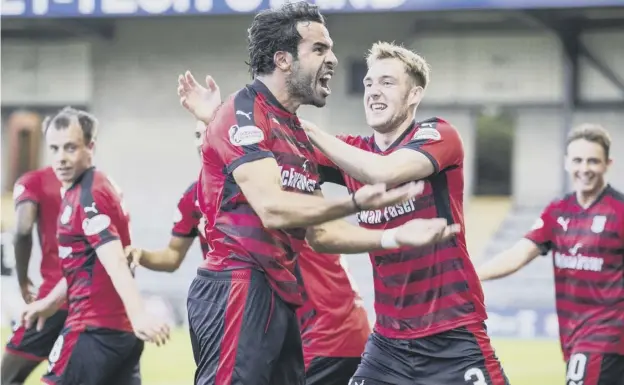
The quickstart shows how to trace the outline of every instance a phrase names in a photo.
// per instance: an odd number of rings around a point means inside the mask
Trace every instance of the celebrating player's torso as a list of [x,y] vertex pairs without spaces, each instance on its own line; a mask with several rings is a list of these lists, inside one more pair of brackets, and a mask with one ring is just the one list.
[[297,254],[305,242],[306,228],[275,230],[265,228],[259,216],[255,213],[231,175],[231,170],[243,163],[273,156],[281,168],[281,181],[284,190],[310,194],[319,188],[319,176],[312,145],[299,123],[297,117],[284,110],[261,82],[256,81],[225,102],[218,112],[222,119],[231,118],[231,125],[221,124],[208,126],[207,136],[212,144],[203,148],[203,166],[198,188],[199,206],[207,221],[206,228],[211,250],[202,267],[211,270],[229,270],[252,267],[263,270],[275,291],[287,302],[301,305],[301,296],[294,272]]
[[61,185],[51,166],[25,173],[17,182],[14,188],[14,197],[15,205],[28,201],[37,204],[38,219],[37,228],[42,255],[40,270],[43,281],[39,289],[38,298],[43,298],[50,292],[62,277],[58,256],[57,229],[57,220],[59,213],[61,201]]
[[358,357],[362,352],[370,331],[367,316],[356,288],[339,255],[320,254],[315,252],[306,246],[298,259],[301,277],[304,288],[304,305],[297,310],[304,348],[304,357],[306,368],[314,357]]
[[[464,232],[445,243],[421,248],[404,248],[397,250],[381,250],[370,253],[374,276],[376,321],[375,331],[388,338],[419,338],[485,320],[486,316],[482,289],[467,251]],[[449,223],[464,225],[463,210],[463,146],[455,128],[437,117],[413,125],[385,151],[381,151],[376,145],[373,137],[348,136],[340,138],[351,145],[367,151],[386,155],[403,147],[422,152],[430,158],[435,166],[435,173],[425,180],[425,189],[422,195],[404,203],[378,210],[362,211],[356,215],[360,226],[373,229],[388,229],[397,227],[411,219],[445,217]],[[343,173],[345,184],[350,191],[355,191],[362,186],[360,182]]]
[[617,353],[624,354],[624,195],[608,185],[603,193],[591,206],[584,208],[579,205],[575,194],[571,194],[550,204],[544,211],[541,217],[526,238],[538,244],[543,253],[552,252],[555,275],[556,301],[559,322],[561,343],[566,360],[575,352]]
[[66,324],[76,329],[93,326],[125,331],[133,331],[122,302],[112,283],[110,278],[94,251],[100,246],[114,240],[120,240],[124,247],[130,244],[130,240],[127,216],[122,207],[119,195],[104,174],[90,167],[67,190],[61,204],[61,211],[58,222],[59,255],[63,272],[67,280],[68,286],[69,315]]

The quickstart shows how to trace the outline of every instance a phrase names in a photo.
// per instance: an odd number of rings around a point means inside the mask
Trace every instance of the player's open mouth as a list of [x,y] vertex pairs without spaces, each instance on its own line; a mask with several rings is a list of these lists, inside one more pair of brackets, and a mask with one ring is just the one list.
[[333,74],[331,73],[326,73],[326,74],[322,76],[318,79],[318,83],[326,97],[327,96],[331,94],[331,90],[329,86],[329,82],[331,79]]
[[373,111],[382,111],[386,109],[387,107],[387,105],[383,103],[373,103],[368,107]]

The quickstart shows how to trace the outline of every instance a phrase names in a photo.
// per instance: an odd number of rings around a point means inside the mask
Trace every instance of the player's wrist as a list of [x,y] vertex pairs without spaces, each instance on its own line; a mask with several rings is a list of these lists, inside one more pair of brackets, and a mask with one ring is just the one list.
[[356,197],[356,191],[352,192],[350,196],[351,198],[351,202],[355,213],[360,212],[364,210],[360,205]]

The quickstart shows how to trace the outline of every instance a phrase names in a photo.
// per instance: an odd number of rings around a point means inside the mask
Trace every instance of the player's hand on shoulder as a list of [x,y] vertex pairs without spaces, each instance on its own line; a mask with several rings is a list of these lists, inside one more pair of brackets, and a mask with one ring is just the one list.
[[419,247],[437,243],[443,242],[453,237],[461,231],[461,227],[457,224],[448,225],[447,220],[442,218],[436,218],[432,219],[415,219],[407,222],[398,228],[395,237],[396,241],[402,246],[406,246]]
[[420,181],[418,182],[411,182],[396,188],[387,190],[386,184],[382,183],[371,185],[366,185],[359,189],[353,196],[355,204],[358,208],[367,210],[374,209],[378,209],[404,202],[421,194],[424,188],[424,183]]
[[145,312],[135,319],[131,320],[135,335],[140,339],[144,341],[154,343],[158,346],[164,345],[169,339],[170,333],[170,329],[167,323],[159,320],[155,317]]
[[49,317],[53,315],[56,310],[52,304],[44,298],[44,299],[37,300],[25,306],[26,307],[22,310],[21,319],[22,323],[27,330],[36,324],[36,331],[40,331],[43,329],[45,322]]
[[182,106],[195,116],[196,119],[208,124],[213,118],[218,108],[222,103],[220,90],[217,84],[211,76],[206,76],[206,85],[205,87],[197,82],[189,70],[184,74],[180,74],[178,78],[178,87],[177,92]]

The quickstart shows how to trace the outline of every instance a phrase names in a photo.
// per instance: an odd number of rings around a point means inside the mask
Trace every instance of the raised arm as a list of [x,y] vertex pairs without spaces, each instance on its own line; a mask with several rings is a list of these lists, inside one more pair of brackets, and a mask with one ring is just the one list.
[[321,130],[310,122],[303,122],[304,127],[313,143],[332,161],[341,169],[352,177],[364,183],[372,184],[377,183],[385,183],[389,185],[396,185],[410,181],[423,179],[439,171],[451,166],[459,164],[463,161],[463,148],[460,137],[455,129],[447,123],[438,119],[420,123],[419,128],[408,143],[397,150],[388,155],[382,155],[369,152],[356,148]]

